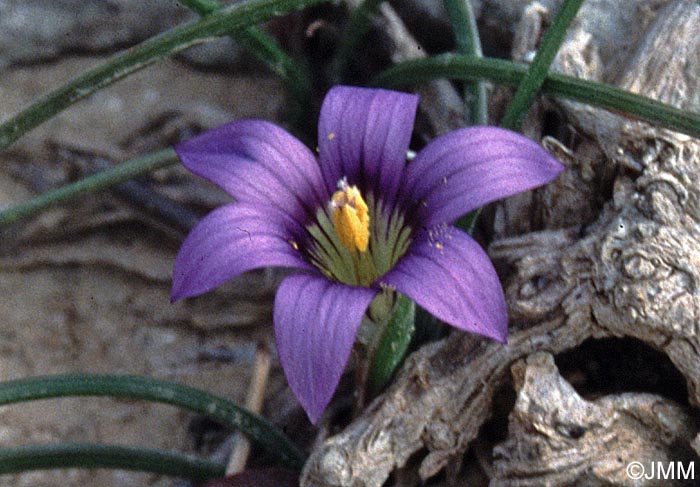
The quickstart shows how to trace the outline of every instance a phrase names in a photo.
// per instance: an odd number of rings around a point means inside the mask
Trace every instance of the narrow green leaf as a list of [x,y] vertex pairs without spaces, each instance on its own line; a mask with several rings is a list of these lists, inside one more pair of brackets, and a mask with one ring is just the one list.
[[396,369],[403,359],[406,353],[415,329],[415,305],[412,300],[402,294],[398,294],[396,303],[377,346],[369,372],[368,381],[368,389],[370,397],[374,396],[382,391],[393,375]]
[[217,0],[177,0],[182,4],[189,8],[201,16],[205,16],[210,14],[214,12],[222,7],[221,3]]
[[136,471],[186,478],[198,482],[202,482],[223,476],[225,472],[225,466],[205,460],[194,458],[181,454],[156,450],[122,446],[79,443],[43,445],[32,445],[15,448],[0,448],[0,474],[10,474],[36,470],[73,468],[94,469],[103,468]]
[[[482,57],[481,43],[471,0],[444,0],[443,3],[445,7],[455,35],[458,52],[464,55]],[[469,125],[486,125],[488,121],[488,103],[485,83],[481,81],[465,81],[465,105],[469,120]]]
[[[444,0],[444,4],[455,34],[458,51],[465,56],[482,57],[481,43],[471,0]],[[481,81],[472,81],[466,80],[464,90],[465,106],[469,125],[488,125],[488,103],[485,83]],[[456,222],[456,226],[466,232],[472,235],[481,209],[476,209]]]
[[[561,74],[551,73],[546,76],[541,92],[551,96],[566,98],[619,113],[695,137],[700,137],[700,114],[684,111],[649,98],[635,94],[613,86],[575,78]],[[528,67],[508,61],[490,58],[479,58],[448,54],[399,63],[382,72],[372,81],[372,85],[390,88],[413,84],[438,78],[465,79],[485,79],[508,85],[518,85],[525,75]]]
[[558,12],[552,24],[547,30],[542,42],[530,67],[520,83],[513,99],[502,121],[502,126],[511,130],[519,130],[522,121],[547,77],[551,65],[564,39],[569,26],[580,8],[584,0],[565,0]]
[[28,131],[34,128],[74,103],[107,86],[157,61],[210,38],[237,32],[250,26],[320,2],[325,0],[250,0],[252,1],[239,3],[217,10],[216,14],[172,29],[111,58],[108,62],[84,73],[57,90],[41,98],[21,112],[0,125],[0,150],[8,146]]
[[[297,62],[283,50],[273,38],[257,27],[249,27],[234,35],[233,38],[273,72],[278,75],[291,95],[292,106],[290,110],[290,116],[294,120],[301,116],[308,102],[311,92],[311,83],[309,73],[305,66]],[[179,1],[201,16],[211,15],[223,8],[223,4],[216,0],[181,0]]]
[[4,226],[36,214],[48,208],[89,193],[94,193],[138,176],[173,164],[179,161],[174,149],[166,149],[139,158],[128,161],[96,174],[63,186],[53,191],[49,191],[16,206],[0,212],[0,228]]
[[191,387],[157,379],[138,376],[117,375],[66,374],[22,379],[0,383],[0,405],[50,398],[74,396],[104,396],[118,398],[138,399],[168,404],[203,415],[242,432],[252,441],[263,447],[289,467],[300,470],[305,460],[305,455],[279,430],[265,420],[228,400]]
[[364,0],[351,14],[350,18],[343,32],[338,49],[336,53],[332,68],[332,76],[334,85],[345,81],[347,76],[347,71],[357,51],[357,47],[360,42],[366,35],[370,29],[372,20],[383,0]]
[[479,215],[482,209],[478,208],[461,217],[457,222],[456,226],[471,235],[473,235]]

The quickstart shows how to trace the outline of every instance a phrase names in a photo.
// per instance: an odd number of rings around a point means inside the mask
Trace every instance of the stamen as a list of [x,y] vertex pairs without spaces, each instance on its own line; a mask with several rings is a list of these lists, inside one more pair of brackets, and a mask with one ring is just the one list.
[[332,195],[330,206],[335,229],[343,246],[352,251],[366,252],[368,246],[370,234],[369,227],[370,220],[368,207],[357,187],[348,185],[347,181],[344,177],[338,184],[338,190]]

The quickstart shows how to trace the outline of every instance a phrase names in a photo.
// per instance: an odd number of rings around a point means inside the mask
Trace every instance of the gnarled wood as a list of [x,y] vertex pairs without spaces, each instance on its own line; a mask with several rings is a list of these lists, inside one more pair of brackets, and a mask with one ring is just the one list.
[[[553,185],[524,200],[509,200],[497,208],[497,239],[489,249],[498,267],[508,270],[505,288],[512,323],[507,346],[458,333],[418,351],[409,359],[392,387],[342,433],[329,439],[313,452],[302,477],[302,486],[379,487],[394,469],[402,466],[416,451],[427,450],[419,472],[426,479],[466,450],[490,414],[494,394],[508,379],[509,366],[536,352],[557,353],[575,347],[588,338],[631,336],[666,354],[687,381],[690,405],[700,406],[700,288],[700,166],[700,141],[569,102],[559,104],[581,140],[571,150],[550,139],[549,147],[562,155],[570,170]],[[622,46],[603,42],[616,37],[614,24],[578,21],[558,58],[559,70],[597,80],[619,81],[622,86],[696,111],[699,76],[698,49],[688,50],[679,46],[698,42],[690,33],[700,20],[700,4],[690,0],[647,2],[587,2],[579,18],[635,19],[637,31]],[[666,440],[671,434],[682,452],[697,451],[700,438],[691,439],[697,430],[677,407],[658,397],[620,395],[589,404],[572,394],[559,410],[564,417],[577,414],[584,420],[615,426],[615,435],[596,438],[598,450],[576,452],[589,462],[607,446],[633,438],[644,459],[664,460],[655,453],[669,455]],[[526,416],[516,406],[509,439],[500,449],[502,457],[495,470],[495,485],[529,485],[521,479],[532,474],[517,452],[533,439],[517,429]],[[545,479],[578,479],[578,461],[557,463],[557,455],[537,457],[543,477],[531,485],[566,485]],[[551,391],[542,401],[561,395],[565,384],[557,374],[541,363],[534,373]],[[594,481],[626,486],[616,469],[590,472]],[[654,405],[673,411],[672,428],[657,439],[655,433],[663,430],[663,415]],[[661,83],[656,83],[661,65],[668,66]],[[521,215],[529,222],[524,235]],[[610,8],[626,14],[611,16]],[[644,36],[638,26],[649,26]],[[539,355],[530,360],[548,362]],[[521,391],[521,402],[529,391]]]
[[491,487],[524,487],[584,485],[591,487],[622,485],[651,487],[691,485],[692,479],[679,478],[685,475],[674,475],[673,479],[649,478],[634,479],[629,476],[636,473],[627,466],[637,461],[652,477],[652,465],[670,465],[679,462],[687,470],[694,455],[689,444],[698,430],[698,423],[687,410],[664,398],[651,394],[629,393],[607,396],[594,401],[588,401],[578,395],[571,385],[559,375],[552,356],[546,353],[536,353],[524,360],[516,362],[512,368],[518,398],[510,416],[508,440],[494,450],[495,474]]

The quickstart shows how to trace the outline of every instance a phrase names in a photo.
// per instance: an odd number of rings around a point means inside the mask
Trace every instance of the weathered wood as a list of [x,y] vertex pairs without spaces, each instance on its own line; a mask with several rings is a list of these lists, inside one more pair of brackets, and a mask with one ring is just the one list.
[[[615,455],[605,455],[606,448],[624,448],[624,460],[679,460],[700,444],[696,424],[683,409],[658,396],[619,394],[590,403],[576,396],[556,372],[547,355],[529,355],[544,351],[555,354],[576,347],[588,338],[633,337],[664,353],[686,379],[690,405],[700,406],[700,288],[700,141],[567,101],[558,105],[573,128],[577,143],[568,148],[551,139],[545,143],[565,161],[570,170],[553,185],[524,199],[508,200],[496,209],[496,238],[489,250],[499,268],[508,270],[504,278],[511,323],[507,346],[459,333],[421,349],[409,359],[392,387],[342,433],[329,439],[313,452],[302,477],[302,486],[380,487],[393,470],[404,465],[417,451],[426,450],[419,474],[427,479],[468,448],[491,413],[494,393],[509,380],[508,370],[513,363],[520,397],[511,418],[508,440],[496,450],[500,456],[492,471],[492,485],[572,485],[585,480],[587,485],[625,485],[624,468]],[[611,82],[698,112],[700,68],[693,29],[700,21],[700,3],[690,0],[643,2],[631,0],[623,2],[588,1],[579,18],[637,22],[623,45],[606,43],[621,36],[609,22],[577,21],[556,63],[563,72]],[[551,408],[535,418],[522,407],[529,398],[557,410],[564,417],[576,416],[576,424],[606,432],[590,441],[588,449],[565,442],[566,431],[547,430],[551,435],[538,439],[523,423],[534,419],[551,429]],[[525,449],[540,441],[545,447],[530,463],[522,461]],[[558,455],[565,446],[572,455],[562,460]],[[581,463],[596,466],[582,474]],[[644,479],[635,485],[658,485]],[[656,83],[665,64],[663,83]]]
[[[636,485],[630,475],[635,470],[628,470],[628,465],[638,462],[652,474],[651,465],[668,465],[679,461],[687,470],[694,455],[689,444],[698,430],[698,423],[685,409],[670,401],[652,394],[630,393],[606,396],[594,401],[588,401],[578,395],[571,385],[559,375],[552,356],[546,353],[536,353],[524,360],[516,362],[512,368],[518,398],[510,418],[508,440],[494,450],[495,474],[491,487],[527,487],[581,485],[591,486]],[[674,479],[651,479],[643,485],[651,486],[694,485],[693,480],[674,473]]]

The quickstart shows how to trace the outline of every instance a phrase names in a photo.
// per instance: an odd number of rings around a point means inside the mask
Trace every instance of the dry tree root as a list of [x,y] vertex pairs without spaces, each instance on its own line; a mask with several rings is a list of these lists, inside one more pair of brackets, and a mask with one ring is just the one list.
[[[505,290],[512,322],[507,346],[459,333],[419,350],[409,358],[393,385],[340,434],[328,439],[313,452],[302,476],[302,486],[377,487],[418,452],[426,452],[418,471],[423,479],[429,478],[467,450],[490,415],[495,393],[510,380],[511,365],[518,397],[510,418],[508,439],[497,448],[490,473],[492,486],[659,485],[656,479],[633,481],[624,475],[628,461],[690,461],[700,454],[697,414],[657,395],[634,393],[615,394],[590,402],[579,396],[559,375],[550,355],[573,349],[590,338],[632,337],[665,354],[686,380],[690,406],[700,407],[700,166],[700,141],[575,103],[563,102],[557,106],[573,127],[578,142],[570,149],[550,138],[545,142],[570,168],[556,183],[525,200],[508,200],[496,209],[497,237],[490,247],[491,257],[505,271]],[[691,33],[700,20],[700,4],[693,0],[645,2],[627,0],[618,5],[594,0],[587,2],[557,60],[558,69],[570,74],[618,84],[687,109],[700,112],[700,64],[697,60],[700,40]],[[627,22],[636,15],[637,32],[622,41],[613,25],[593,21],[612,8],[620,11],[610,19]],[[684,485],[680,479],[663,485]]]
[[[579,396],[570,384],[561,377],[550,354],[541,352],[515,363],[512,368],[518,398],[510,417],[508,440],[494,450],[494,476],[491,487],[538,487],[544,485],[635,485],[626,468],[635,461],[650,469],[651,464],[668,465],[679,461],[686,470],[694,456],[690,444],[698,429],[697,421],[684,409],[673,402],[653,394],[627,393],[605,396],[591,403]],[[669,485],[669,480],[654,478],[657,482],[644,485]]]

